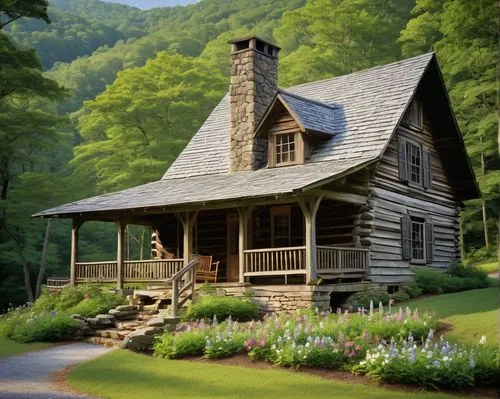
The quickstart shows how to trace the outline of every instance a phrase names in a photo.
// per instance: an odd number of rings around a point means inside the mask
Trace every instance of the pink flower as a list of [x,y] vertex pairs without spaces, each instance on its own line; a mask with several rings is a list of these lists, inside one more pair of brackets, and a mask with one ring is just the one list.
[[361,350],[361,346],[360,345],[356,345],[355,350],[357,351]]
[[354,342],[352,341],[347,341],[345,344],[346,347],[348,348],[354,346]]

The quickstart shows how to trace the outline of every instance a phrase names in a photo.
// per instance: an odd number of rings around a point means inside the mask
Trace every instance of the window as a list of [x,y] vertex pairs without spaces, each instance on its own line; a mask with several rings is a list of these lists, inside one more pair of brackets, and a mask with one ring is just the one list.
[[275,165],[283,165],[287,164],[294,163],[296,159],[296,154],[295,135],[292,133],[288,133],[286,134],[279,134],[275,136]]
[[290,246],[291,238],[291,213],[290,207],[280,207],[278,208],[271,208],[271,235],[272,247],[286,247]]
[[400,136],[398,140],[398,147],[399,169],[400,178],[403,182],[408,183],[413,186],[419,186],[427,189],[431,187],[432,183],[432,163],[431,154],[428,149],[417,143]]
[[409,260],[410,262],[423,264],[432,262],[433,256],[434,240],[432,218],[423,216],[403,215],[402,220],[402,251],[403,259]]
[[424,225],[425,223],[423,219],[418,218],[412,218],[411,221],[411,261],[425,261],[424,230]]
[[421,147],[410,142],[406,142],[406,151],[407,167],[409,176],[409,181],[416,184],[421,185],[422,164],[422,160]]
[[411,103],[404,116],[402,122],[407,125],[413,127],[420,129],[423,127],[423,120],[421,103],[415,99]]

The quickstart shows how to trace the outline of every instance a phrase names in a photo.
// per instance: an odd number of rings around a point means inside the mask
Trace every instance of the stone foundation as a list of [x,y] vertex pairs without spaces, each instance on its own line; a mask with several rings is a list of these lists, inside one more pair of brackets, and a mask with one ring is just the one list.
[[369,284],[365,282],[359,283],[347,283],[331,285],[297,285],[241,286],[238,285],[216,286],[217,292],[221,295],[240,297],[246,297],[257,303],[263,312],[287,312],[294,311],[298,309],[311,309],[318,308],[322,310],[330,307],[330,296],[332,292],[354,292],[362,290]]

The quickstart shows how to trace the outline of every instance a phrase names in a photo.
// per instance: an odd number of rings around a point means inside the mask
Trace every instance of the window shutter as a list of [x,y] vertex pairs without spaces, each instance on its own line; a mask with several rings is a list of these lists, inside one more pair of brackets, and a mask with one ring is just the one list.
[[428,150],[424,148],[423,151],[423,187],[426,188],[430,188],[432,183],[432,177],[431,154]]
[[407,160],[406,151],[406,141],[400,138],[398,141],[398,148],[399,168],[399,172],[400,178],[403,182],[407,182],[408,180]]
[[426,256],[426,262],[428,263],[432,263],[433,259],[434,241],[434,236],[433,225],[431,217],[426,217],[425,224],[425,234]]
[[402,258],[406,260],[411,259],[411,220],[409,215],[403,215],[401,219],[402,244]]

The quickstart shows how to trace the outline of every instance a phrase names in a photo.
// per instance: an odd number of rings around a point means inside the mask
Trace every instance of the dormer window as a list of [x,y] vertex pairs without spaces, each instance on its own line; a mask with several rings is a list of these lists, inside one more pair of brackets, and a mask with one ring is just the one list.
[[295,163],[296,159],[296,150],[295,133],[286,133],[284,134],[277,134],[274,136],[275,156],[275,166],[282,166]]
[[407,110],[403,118],[402,122],[406,125],[419,129],[423,129],[423,120],[421,103],[416,99],[414,99]]

